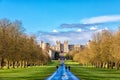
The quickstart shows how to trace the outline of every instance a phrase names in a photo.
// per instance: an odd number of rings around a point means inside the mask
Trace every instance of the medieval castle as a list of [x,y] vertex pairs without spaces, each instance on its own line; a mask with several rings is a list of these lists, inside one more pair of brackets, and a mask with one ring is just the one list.
[[[48,53],[51,59],[54,59],[55,53],[56,52],[61,52],[61,51],[65,53],[67,53],[72,50],[74,49],[77,50],[81,50],[79,49],[83,47],[86,46],[86,45],[74,44],[69,44],[69,42],[68,41],[64,41],[62,44],[60,41],[56,41],[56,44],[53,46],[50,45],[50,43],[46,43],[42,41],[40,43],[40,48],[41,46],[42,50],[46,50],[46,48],[49,48]],[[87,42],[87,47],[88,46],[90,46],[88,44]]]

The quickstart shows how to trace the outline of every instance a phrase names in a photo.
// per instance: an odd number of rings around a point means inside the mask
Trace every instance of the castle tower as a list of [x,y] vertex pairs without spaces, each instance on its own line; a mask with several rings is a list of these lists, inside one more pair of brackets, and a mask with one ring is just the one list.
[[69,45],[68,47],[68,41],[64,41],[64,52],[69,52],[69,47],[68,49]]
[[87,43],[87,47],[90,48],[90,45],[91,41],[90,39]]
[[60,51],[60,43],[61,45],[60,41],[56,41],[56,50],[59,51]]
[[46,44],[42,41],[40,41],[40,47],[44,50],[46,48]]
[[43,41],[40,41],[40,47],[42,48]]

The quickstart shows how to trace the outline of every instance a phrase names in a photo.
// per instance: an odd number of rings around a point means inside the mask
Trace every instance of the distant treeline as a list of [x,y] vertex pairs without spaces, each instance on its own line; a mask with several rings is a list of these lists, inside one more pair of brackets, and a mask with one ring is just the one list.
[[0,22],[0,68],[3,68],[5,65],[7,68],[26,67],[32,65],[41,65],[45,64],[50,60],[47,53],[42,51],[42,50],[37,43],[36,44],[35,38],[34,36],[30,36],[29,34],[29,36],[24,33],[24,29],[21,24],[21,22],[16,20],[17,21],[12,22],[7,19],[1,19]]
[[73,56],[73,60],[76,61],[77,61],[81,64],[86,65],[93,65],[94,67],[103,68],[112,68],[112,69],[114,68],[119,69],[120,65],[120,30],[119,28],[116,32],[108,31],[110,30],[105,30],[98,32],[93,35],[93,37],[92,41],[90,41],[88,45],[86,45],[88,46],[81,49],[78,51],[76,51],[74,50],[69,53],[71,57],[72,56]]

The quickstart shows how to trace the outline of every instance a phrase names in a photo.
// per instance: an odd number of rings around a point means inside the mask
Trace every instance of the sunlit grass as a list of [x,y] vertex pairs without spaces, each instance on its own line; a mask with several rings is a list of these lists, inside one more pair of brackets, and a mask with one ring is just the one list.
[[60,60],[53,60],[46,65],[47,66],[56,66],[60,65]]
[[77,76],[80,78],[82,79],[80,80],[120,80],[120,70],[117,70],[113,69],[115,70],[109,69],[103,69],[99,68],[85,67],[71,67],[71,71]]
[[79,65],[79,63],[70,61],[67,62],[66,60],[67,65],[70,65],[71,67],[71,72],[73,73],[82,80],[120,80],[120,70],[110,69],[101,68],[87,67]]
[[[51,62],[44,66],[31,67],[27,68],[10,69],[0,70],[0,80],[44,80],[49,76],[56,70],[56,66],[59,65],[60,65],[60,61],[55,61],[55,60]],[[120,80],[120,70],[110,69],[104,69],[89,67],[85,67],[81,66],[76,62],[72,62],[70,59],[69,61],[65,61],[65,64],[67,64],[67,66],[71,66],[71,72],[72,72],[78,77],[82,80]]]
[[80,64],[78,62],[74,62],[71,60],[65,60],[65,64],[70,64],[74,65],[75,64]]
[[0,70],[0,80],[44,80],[46,77],[51,75],[51,73],[52,73],[57,69],[54,67],[43,66],[39,67],[35,67],[25,68],[20,69],[22,68],[14,69],[4,70]]

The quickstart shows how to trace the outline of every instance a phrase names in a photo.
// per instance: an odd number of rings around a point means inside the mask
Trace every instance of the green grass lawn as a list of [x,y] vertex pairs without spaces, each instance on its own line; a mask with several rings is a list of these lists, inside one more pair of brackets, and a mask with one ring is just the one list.
[[0,80],[44,80],[46,77],[51,75],[51,73],[53,73],[56,69],[56,67],[48,66],[43,66],[39,67],[34,67],[26,68],[22,69],[24,68],[20,69],[21,68],[17,69],[13,69],[5,70],[0,70]]
[[[55,61],[55,60],[49,63],[45,66],[32,67],[26,68],[11,69],[7,70],[0,70],[0,80],[44,80],[49,76],[56,70],[56,66],[59,65],[60,65],[60,61]],[[65,63],[68,67],[69,64],[71,67],[71,72],[72,72],[82,80],[120,80],[120,70],[118,70],[112,69],[114,70],[108,69],[101,69],[89,67],[83,67],[78,64],[79,63],[73,62],[69,60],[70,61],[66,61]]]
[[60,64],[60,60],[53,60],[50,62],[45,66],[59,66]]
[[80,66],[77,62],[74,62],[70,60],[65,62],[67,64],[65,65],[70,65],[71,67],[71,72],[73,73],[82,80],[120,80],[120,70],[110,69],[103,69],[99,68],[87,67]]
[[82,80],[120,80],[120,70],[117,70],[113,69],[115,70],[107,69],[94,68],[90,67],[71,67],[71,71]]

